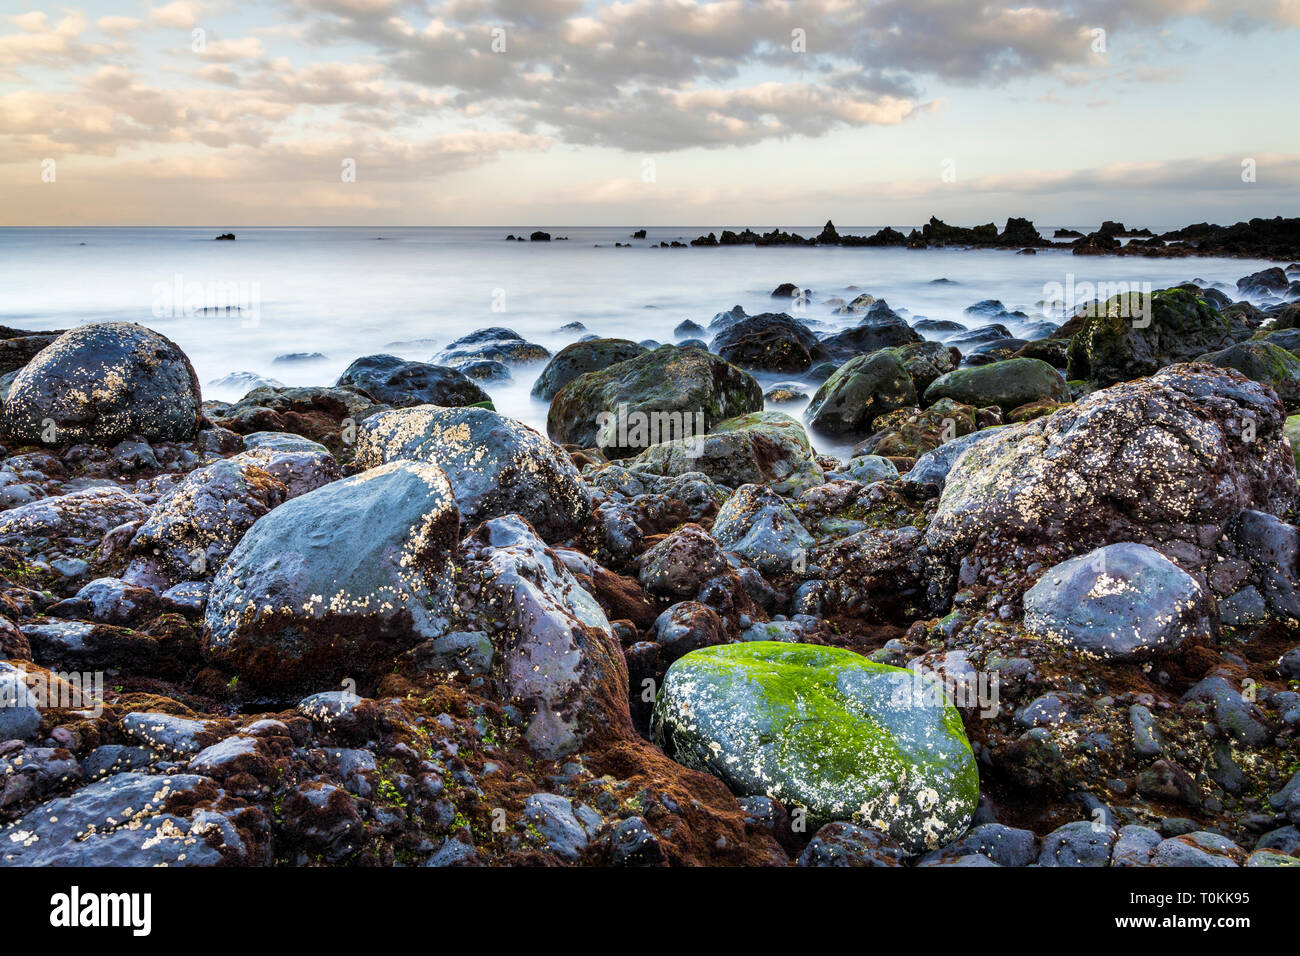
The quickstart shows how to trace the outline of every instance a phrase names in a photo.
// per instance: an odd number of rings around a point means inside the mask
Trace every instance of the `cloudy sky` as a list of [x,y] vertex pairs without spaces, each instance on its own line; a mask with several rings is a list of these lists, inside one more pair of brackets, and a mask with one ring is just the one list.
[[1293,115],[1300,70],[1300,0],[1080,0],[1031,4],[950,0],[450,0],[190,0],[36,5],[0,0],[0,225],[756,225],[917,223],[933,215],[964,224],[1022,214],[1044,224],[1090,224],[1109,217],[1160,227],[1300,212],[1300,126]]

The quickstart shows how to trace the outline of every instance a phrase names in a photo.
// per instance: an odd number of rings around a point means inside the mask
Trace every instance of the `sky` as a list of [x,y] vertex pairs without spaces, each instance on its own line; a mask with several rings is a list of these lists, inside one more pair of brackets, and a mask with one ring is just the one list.
[[696,225],[708,227],[917,224],[933,215],[961,225],[1025,216],[1042,225],[1088,225],[1110,218],[1162,230],[1194,222],[1300,214],[1300,126],[1293,117],[1300,77],[1300,0],[1080,0],[1040,3],[921,0],[637,0],[591,4],[573,0],[188,0],[24,5],[0,0],[0,225],[502,225]]

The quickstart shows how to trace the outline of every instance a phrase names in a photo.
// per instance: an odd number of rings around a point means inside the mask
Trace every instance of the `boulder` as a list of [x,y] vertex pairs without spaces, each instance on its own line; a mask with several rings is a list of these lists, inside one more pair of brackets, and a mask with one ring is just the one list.
[[1200,356],[1195,361],[1209,364],[1224,368],[1234,368],[1253,380],[1271,386],[1289,411],[1300,409],[1300,359],[1289,351],[1264,339],[1241,342],[1221,350]]
[[729,489],[748,483],[765,484],[781,494],[796,494],[823,482],[824,474],[814,455],[805,431],[796,420],[780,412],[756,412],[719,422],[708,435],[660,443],[652,446],[627,464],[639,472],[668,476],[701,473]]
[[872,423],[876,417],[892,410],[916,405],[916,393],[912,379],[897,352],[888,348],[876,352],[851,359],[835,371],[818,389],[805,413],[805,419],[812,428],[833,435],[864,435],[870,432]]
[[845,649],[763,641],[706,648],[686,655],[670,666],[656,700],[651,739],[682,765],[717,775],[739,796],[768,795],[788,805],[804,807],[813,826],[837,820],[852,821],[884,831],[911,853],[946,845],[968,828],[978,799],[979,774],[959,716],[930,678],[870,661]]
[[427,405],[379,413],[363,422],[357,434],[356,463],[368,469],[400,459],[436,464],[449,481],[466,525],[511,513],[521,514],[549,541],[570,537],[584,526],[590,514],[590,495],[570,457],[553,442],[515,420],[486,409],[471,408],[456,409]]
[[1113,296],[1104,303],[1088,308],[1066,354],[1069,379],[1084,379],[1102,386],[1151,374],[1166,366],[1190,360],[1199,355],[1224,348],[1250,337],[1252,330],[1242,319],[1225,315],[1204,299],[1185,289],[1165,289],[1148,297],[1135,294]]
[[143,326],[117,322],[81,326],[64,333],[15,375],[0,415],[0,436],[13,441],[50,444],[89,443],[110,446],[135,435],[148,441],[185,441],[193,438],[198,429],[201,400],[198,377],[185,354],[168,338]]
[[546,430],[553,440],[586,448],[599,447],[607,456],[621,458],[633,456],[661,440],[699,434],[732,417],[763,410],[762,389],[750,374],[703,350],[666,345],[604,369],[580,375],[561,388],[551,403]]
[[923,338],[900,316],[893,312],[881,302],[877,302],[867,316],[858,326],[824,337],[821,341],[821,346],[832,359],[844,360],[880,349],[922,342]]
[[1298,497],[1294,458],[1282,439],[1283,409],[1271,390],[1235,372],[1202,365],[1177,365],[1148,378],[1097,391],[1052,414],[998,430],[968,448],[954,461],[925,538],[928,554],[947,565],[982,553],[997,567],[1049,559],[1051,563],[1108,543],[1130,541],[1154,545],[1164,553],[1176,539],[1191,564],[1210,560],[1204,549],[1215,545],[1228,518],[1248,508],[1284,515]]
[[528,342],[512,330],[498,327],[493,327],[474,331],[453,341],[431,360],[437,364],[457,367],[468,362],[484,360],[495,361],[508,365],[519,365],[546,361],[551,355],[543,346]]
[[1050,568],[1024,596],[1025,626],[1030,632],[1084,654],[1111,660],[1146,659],[1178,649],[1187,639],[1212,634],[1208,595],[1192,577],[1152,548],[1127,541],[1101,547]]
[[803,323],[784,313],[764,313],[757,315],[744,317],[719,333],[711,344],[711,351],[739,367],[787,373],[806,372],[815,362],[827,359],[828,353],[820,345],[816,335]]
[[460,519],[450,483],[439,468],[425,463],[396,461],[325,486],[286,503],[259,519],[242,539],[215,577],[205,615],[205,654],[256,686],[278,688],[317,685],[349,675],[362,676],[391,662],[394,652],[445,631],[438,616],[456,550]]
[[975,367],[962,368],[940,375],[925,389],[924,398],[927,405],[946,398],[978,408],[995,405],[1007,411],[1038,399],[1069,401],[1070,393],[1062,376],[1048,363],[1033,358],[1014,358]]
[[532,388],[531,393],[534,398],[550,401],[562,387],[580,375],[605,368],[635,357],[647,351],[643,346],[625,339],[608,338],[576,342],[566,347],[553,357],[543,370]]
[[457,407],[490,402],[490,396],[465,374],[454,368],[405,360],[393,355],[382,354],[362,357],[351,363],[334,385],[340,388],[347,388],[366,395],[377,403],[400,407],[424,404]]
[[668,598],[679,598],[695,597],[706,580],[728,571],[728,563],[717,542],[707,533],[695,525],[686,525],[669,535],[640,556],[637,562],[640,582],[649,593]]

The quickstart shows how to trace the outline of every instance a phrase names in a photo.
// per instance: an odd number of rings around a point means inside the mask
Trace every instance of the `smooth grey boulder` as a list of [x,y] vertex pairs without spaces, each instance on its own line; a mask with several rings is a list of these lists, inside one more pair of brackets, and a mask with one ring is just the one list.
[[335,383],[335,387],[346,388],[363,393],[378,403],[399,407],[427,404],[446,406],[465,406],[490,401],[490,396],[479,386],[459,370],[445,366],[404,360],[389,353],[358,358],[349,366]]
[[740,487],[720,508],[713,525],[713,536],[721,547],[740,556],[764,573],[790,573],[796,571],[816,542],[799,521],[793,510],[779,494],[762,485],[747,484]]
[[1138,660],[1174,650],[1190,637],[1211,633],[1210,600],[1195,579],[1147,545],[1126,542],[1106,546],[1068,560],[1048,570],[1024,596],[1025,626],[1030,632],[1085,654],[1113,660]]

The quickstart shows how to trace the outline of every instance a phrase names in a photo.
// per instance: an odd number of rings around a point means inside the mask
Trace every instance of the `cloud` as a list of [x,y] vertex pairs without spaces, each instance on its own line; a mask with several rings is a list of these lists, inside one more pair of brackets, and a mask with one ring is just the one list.
[[193,0],[176,0],[163,6],[149,9],[149,18],[151,22],[159,26],[170,28],[186,29],[194,27],[198,21],[198,16],[202,6]]

